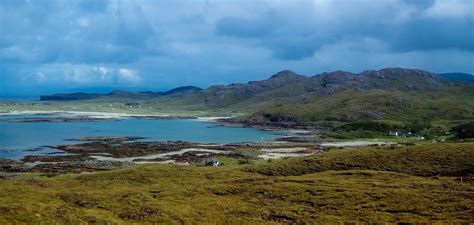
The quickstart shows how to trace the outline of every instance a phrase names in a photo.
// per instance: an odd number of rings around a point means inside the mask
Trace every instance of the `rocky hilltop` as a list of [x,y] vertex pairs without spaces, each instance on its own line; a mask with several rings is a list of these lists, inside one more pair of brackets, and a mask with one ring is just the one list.
[[255,98],[257,98],[261,101],[271,101],[277,98],[293,98],[302,100],[306,100],[318,96],[324,96],[333,95],[345,91],[364,91],[376,89],[388,90],[411,91],[429,91],[443,89],[460,84],[456,81],[450,81],[436,74],[427,71],[415,69],[393,68],[387,68],[380,70],[371,70],[356,74],[344,71],[337,71],[318,74],[310,77],[297,74],[289,70],[285,70],[273,75],[268,79],[260,81],[252,81],[245,84],[236,84],[213,86],[199,93],[201,99],[210,107],[226,107]]
[[312,77],[317,80],[320,79],[322,84],[319,92],[322,94],[333,94],[343,90],[358,90],[381,89],[387,89],[407,91],[420,91],[433,90],[439,88],[444,88],[455,84],[455,82],[451,82],[436,74],[431,73],[427,71],[415,69],[393,68],[385,68],[387,69],[375,70],[369,70],[358,74],[342,71],[338,71],[320,74]]
[[290,84],[298,83],[302,83],[308,79],[306,76],[297,74],[294,72],[289,70],[285,70],[273,75],[269,78],[265,80],[257,81],[251,81],[245,84],[237,83],[238,84],[222,85],[212,86],[200,93],[201,97],[204,101],[206,105],[213,107],[225,107],[245,100],[253,97],[260,94],[273,91],[283,87]]

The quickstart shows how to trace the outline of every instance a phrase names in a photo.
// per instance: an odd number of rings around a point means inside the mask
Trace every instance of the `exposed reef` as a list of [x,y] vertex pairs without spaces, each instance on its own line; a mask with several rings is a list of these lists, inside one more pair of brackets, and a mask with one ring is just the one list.
[[276,142],[264,143],[258,143],[208,144],[178,141],[142,141],[143,137],[125,136],[97,136],[95,137],[83,137],[67,139],[69,141],[78,141],[84,143],[74,143],[65,145],[45,146],[49,148],[61,150],[54,154],[32,155],[25,156],[21,161],[9,160],[0,161],[0,167],[2,172],[53,172],[57,173],[70,172],[90,172],[98,170],[106,170],[125,167],[135,164],[144,163],[171,163],[183,165],[195,164],[199,164],[210,158],[228,158],[238,160],[241,162],[247,162],[251,160],[301,156],[318,153],[319,151],[313,144],[307,143]]

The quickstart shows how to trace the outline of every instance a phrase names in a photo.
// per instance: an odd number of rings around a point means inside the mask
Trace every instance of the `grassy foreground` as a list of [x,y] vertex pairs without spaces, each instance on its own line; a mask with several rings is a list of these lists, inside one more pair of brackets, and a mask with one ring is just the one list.
[[472,177],[474,170],[474,143],[458,143],[389,148],[370,148],[346,150],[332,150],[321,155],[297,159],[278,160],[258,165],[233,165],[214,168],[208,167],[161,165],[146,165],[120,170],[90,174],[70,174],[48,177],[37,174],[25,174],[9,180],[0,181],[0,224],[19,223],[69,224],[74,223],[157,223],[198,224],[207,223],[218,224],[229,223],[233,224],[252,223],[273,224],[294,222],[300,223],[370,222],[474,222],[474,187]]

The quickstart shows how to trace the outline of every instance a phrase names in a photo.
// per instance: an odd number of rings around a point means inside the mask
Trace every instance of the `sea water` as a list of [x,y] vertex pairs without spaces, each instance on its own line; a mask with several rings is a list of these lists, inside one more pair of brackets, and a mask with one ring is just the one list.
[[[131,118],[111,121],[89,122],[10,122],[0,121],[0,158],[19,159],[26,155],[45,154],[58,151],[50,148],[40,148],[43,146],[74,143],[65,139],[89,136],[136,136],[146,138],[142,141],[178,141],[176,140],[192,142],[225,144],[239,142],[260,142],[274,139],[282,135],[281,133],[267,131],[251,128],[241,128],[218,126],[216,124],[192,119],[150,120],[144,120]],[[18,118],[18,116],[0,116],[0,118]]]

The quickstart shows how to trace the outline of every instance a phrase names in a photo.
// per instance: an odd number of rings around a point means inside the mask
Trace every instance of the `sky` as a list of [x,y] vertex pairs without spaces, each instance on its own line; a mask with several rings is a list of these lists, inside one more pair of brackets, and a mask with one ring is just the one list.
[[289,69],[304,75],[314,75],[325,71],[344,70],[357,73],[365,70],[392,67],[420,68],[434,72],[459,72],[474,73],[474,0],[237,0],[11,0],[0,0],[0,95],[49,93],[74,90],[98,90],[102,87],[137,89],[157,91],[185,85],[193,85],[205,88],[211,85],[264,79],[281,70]]

